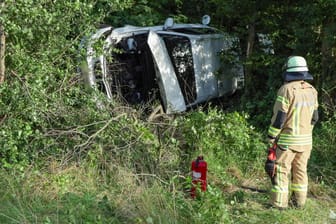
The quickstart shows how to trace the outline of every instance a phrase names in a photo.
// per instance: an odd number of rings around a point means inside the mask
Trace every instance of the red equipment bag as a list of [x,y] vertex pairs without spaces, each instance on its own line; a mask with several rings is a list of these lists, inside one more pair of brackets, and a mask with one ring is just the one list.
[[196,189],[199,185],[202,191],[206,191],[207,184],[206,180],[207,170],[207,163],[204,159],[203,156],[198,156],[196,160],[192,161],[191,168],[192,174],[192,178],[191,197],[194,198],[195,198],[196,194]]

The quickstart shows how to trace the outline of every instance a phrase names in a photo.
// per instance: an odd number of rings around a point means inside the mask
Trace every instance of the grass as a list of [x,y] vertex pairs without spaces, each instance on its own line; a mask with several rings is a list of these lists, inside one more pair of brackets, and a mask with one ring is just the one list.
[[[183,178],[171,180],[166,184],[152,176],[145,177],[154,179],[148,185],[136,175],[125,168],[119,167],[117,171],[108,170],[113,176],[104,175],[97,169],[86,163],[64,166],[53,161],[51,166],[42,171],[28,170],[20,175],[16,173],[1,172],[1,186],[0,223],[294,223],[312,223],[323,224],[335,221],[329,218],[330,210],[336,211],[336,201],[328,195],[333,189],[323,188],[318,188],[318,184],[311,182],[311,190],[316,191],[310,193],[305,209],[301,210],[293,209],[282,211],[266,208],[268,200],[268,194],[264,192],[261,193],[241,186],[246,185],[259,189],[267,189],[269,185],[267,178],[252,175],[248,177],[241,176],[237,177],[237,171],[227,170],[233,173],[226,183],[219,183],[215,175],[210,175],[207,192],[201,194],[200,198],[192,200],[184,189],[185,185]],[[246,181],[237,180],[240,178]]]

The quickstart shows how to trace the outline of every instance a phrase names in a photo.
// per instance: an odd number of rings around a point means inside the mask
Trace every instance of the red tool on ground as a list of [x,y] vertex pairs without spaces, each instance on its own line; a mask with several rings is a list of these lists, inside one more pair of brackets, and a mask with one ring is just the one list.
[[207,173],[207,163],[204,159],[203,156],[198,156],[196,160],[192,161],[191,168],[192,174],[192,178],[191,197],[194,198],[195,198],[197,188],[200,187],[201,191],[206,191],[207,183],[206,179]]

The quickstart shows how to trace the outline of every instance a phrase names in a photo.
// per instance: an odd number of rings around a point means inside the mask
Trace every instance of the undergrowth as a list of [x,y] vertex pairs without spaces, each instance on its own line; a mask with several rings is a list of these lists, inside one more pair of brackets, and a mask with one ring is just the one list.
[[[237,112],[227,113],[213,108],[205,112],[200,109],[175,118],[164,115],[151,122],[136,119],[128,113],[123,116],[116,116],[110,121],[109,126],[98,126],[95,133],[95,141],[85,145],[82,150],[71,152],[58,157],[50,156],[44,157],[44,162],[33,163],[22,170],[2,169],[0,181],[1,185],[0,223],[7,223],[266,223],[313,223],[333,223],[330,214],[336,210],[335,197],[335,180],[329,163],[324,164],[318,159],[321,152],[315,149],[320,145],[315,145],[311,163],[310,191],[306,208],[302,210],[290,209],[286,211],[267,209],[270,183],[263,170],[263,164],[266,154],[262,136],[247,122],[248,118],[246,114]],[[190,199],[190,162],[199,154],[203,154],[208,164],[208,184],[206,192],[197,192],[197,199]],[[316,130],[317,134],[327,131],[330,124],[326,123]],[[322,170],[330,171],[321,177]],[[321,139],[314,144],[320,143]]]

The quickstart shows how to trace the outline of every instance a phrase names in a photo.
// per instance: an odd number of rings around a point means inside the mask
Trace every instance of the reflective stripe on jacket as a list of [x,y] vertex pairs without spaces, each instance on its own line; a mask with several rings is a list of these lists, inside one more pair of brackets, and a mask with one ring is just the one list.
[[318,118],[317,111],[318,105],[316,88],[304,81],[293,81],[284,84],[278,91],[276,101],[273,110],[273,115],[270,127],[269,126],[268,133],[269,137],[274,138],[279,137],[278,144],[280,147],[287,148],[289,147],[293,149],[298,148],[298,149],[302,146],[312,145],[312,130],[314,125]]

